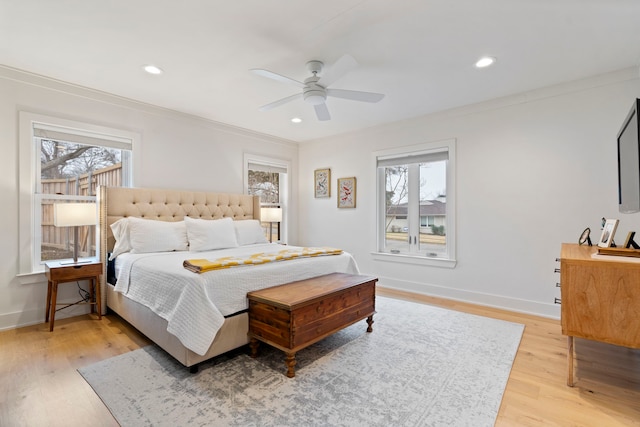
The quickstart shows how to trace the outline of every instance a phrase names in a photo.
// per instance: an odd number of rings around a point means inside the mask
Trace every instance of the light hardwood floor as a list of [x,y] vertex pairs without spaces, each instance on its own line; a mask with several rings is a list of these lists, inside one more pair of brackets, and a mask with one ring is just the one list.
[[[496,426],[640,426],[640,351],[580,339],[576,339],[576,384],[574,388],[567,387],[566,337],[562,336],[559,321],[452,301],[387,290],[378,288],[378,294],[436,305],[455,310],[525,324],[525,330],[504,395]],[[77,368],[148,345],[149,341],[116,315],[106,315],[99,321],[88,315],[56,321],[55,330],[50,334],[47,324],[42,324],[0,332],[0,426],[118,426],[109,411],[77,372]]]

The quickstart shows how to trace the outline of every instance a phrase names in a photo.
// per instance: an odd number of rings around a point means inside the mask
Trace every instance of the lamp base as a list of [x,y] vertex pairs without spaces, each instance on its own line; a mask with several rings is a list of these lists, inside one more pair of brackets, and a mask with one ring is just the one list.
[[75,225],[74,230],[74,243],[73,260],[71,261],[60,262],[60,265],[71,265],[89,263],[92,261],[90,260],[83,260],[79,261],[78,258],[79,249],[78,244],[78,231],[79,227]]

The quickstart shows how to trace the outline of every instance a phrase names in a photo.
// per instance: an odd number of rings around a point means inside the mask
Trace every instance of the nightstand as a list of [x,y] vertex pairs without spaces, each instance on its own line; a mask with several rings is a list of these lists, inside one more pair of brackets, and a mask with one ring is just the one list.
[[46,267],[45,274],[48,280],[47,299],[47,303],[45,319],[45,323],[49,321],[50,314],[50,331],[53,331],[57,302],[57,292],[59,283],[74,282],[81,280],[90,280],[89,294],[90,294],[89,302],[85,302],[81,301],[74,303],[67,304],[59,310],[78,304],[90,304],[92,313],[97,311],[98,319],[101,319],[101,302],[99,278],[102,273],[102,262],[97,262],[70,264],[62,264],[59,262],[47,262]]

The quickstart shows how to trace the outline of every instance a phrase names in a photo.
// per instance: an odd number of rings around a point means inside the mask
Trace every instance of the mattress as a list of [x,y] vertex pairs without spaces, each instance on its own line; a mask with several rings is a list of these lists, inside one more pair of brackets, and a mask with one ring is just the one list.
[[183,268],[183,260],[196,258],[213,259],[229,256],[240,257],[257,253],[270,253],[295,247],[269,243],[243,246],[238,248],[201,252],[170,252],[139,254],[126,253],[117,257],[115,266],[117,280],[115,291],[120,292],[129,298],[147,307],[167,321],[167,331],[177,337],[185,347],[200,355],[205,354],[223,323],[225,317],[248,309],[247,292],[335,272],[359,274],[357,264],[349,253],[308,258],[300,258],[263,264],[240,266],[198,274]]

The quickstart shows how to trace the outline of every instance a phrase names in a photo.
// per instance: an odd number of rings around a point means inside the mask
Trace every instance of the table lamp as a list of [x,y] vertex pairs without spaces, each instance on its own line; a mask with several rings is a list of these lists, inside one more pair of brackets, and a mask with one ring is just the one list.
[[261,208],[261,222],[268,222],[270,226],[269,241],[272,242],[272,229],[273,223],[280,223],[282,220],[282,208]]
[[59,227],[74,227],[74,241],[73,264],[78,264],[78,232],[79,226],[93,225],[97,225],[97,216],[96,203],[54,203],[54,226]]

